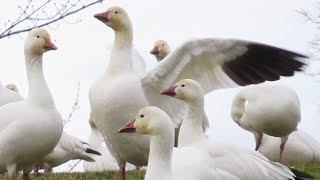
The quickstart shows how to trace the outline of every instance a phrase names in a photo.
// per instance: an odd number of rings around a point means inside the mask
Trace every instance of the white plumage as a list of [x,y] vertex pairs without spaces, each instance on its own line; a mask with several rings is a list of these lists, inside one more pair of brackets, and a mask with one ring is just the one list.
[[[155,105],[166,111],[173,120],[175,127],[179,126],[185,113],[185,108],[183,104],[168,97],[164,97],[159,94],[161,90],[172,85],[177,81],[184,78],[192,78],[198,81],[203,87],[206,93],[216,89],[226,88],[262,82],[266,80],[277,80],[282,75],[291,76],[296,71],[300,71],[304,63],[300,62],[297,58],[304,58],[305,56],[282,49],[248,41],[228,39],[218,39],[212,38],[188,41],[171,53],[141,79],[134,71],[132,65],[132,51],[133,37],[131,21],[125,10],[119,7],[113,7],[102,13],[94,16],[115,31],[115,38],[109,64],[104,75],[95,81],[91,86],[89,95],[91,108],[94,117],[98,126],[111,153],[116,159],[120,167],[123,180],[124,178],[125,163],[128,162],[138,166],[142,166],[147,164],[149,148],[149,136],[135,134],[131,135],[116,134],[116,129],[122,125],[140,109],[148,105]],[[252,68],[252,71],[244,71],[247,67]],[[256,75],[248,79],[252,74]]]
[[13,88],[13,84],[10,84],[8,88],[8,85],[5,87],[2,86],[0,82],[0,106],[2,106],[9,103],[23,100],[23,98],[19,93],[17,90],[17,88],[13,89],[11,88]]
[[174,129],[172,121],[168,115],[162,110],[156,107],[148,106],[139,111],[135,119],[127,123],[124,127],[119,130],[119,132],[137,132],[141,134],[148,134],[151,136],[150,145],[150,153],[147,171],[145,176],[145,180],[197,180],[210,180],[215,179],[234,180],[239,179],[234,176],[224,171],[215,168],[215,163],[211,160],[208,153],[190,147],[178,148],[173,149],[174,139]]
[[26,68],[29,85],[29,92],[28,97],[24,100],[7,104],[1,107],[0,108],[0,165],[0,171],[7,171],[11,179],[16,179],[16,172],[20,170],[24,170],[24,176],[28,176],[36,162],[41,160],[44,156],[51,152],[58,143],[62,133],[63,125],[61,117],[55,106],[51,93],[47,85],[44,77],[42,64],[43,54],[48,51],[57,49],[57,47],[51,42],[49,34],[46,30],[39,28],[34,28],[28,35],[25,44],[25,54]]
[[277,137],[281,137],[280,150],[278,160],[280,163],[283,150],[286,142],[290,134],[297,129],[297,126],[301,119],[300,105],[298,96],[294,90],[284,85],[274,84],[261,84],[257,85],[251,85],[240,90],[235,97],[232,103],[231,110],[231,115],[234,121],[242,128],[253,133],[255,138],[256,144],[255,150],[259,149],[263,135],[266,134]]

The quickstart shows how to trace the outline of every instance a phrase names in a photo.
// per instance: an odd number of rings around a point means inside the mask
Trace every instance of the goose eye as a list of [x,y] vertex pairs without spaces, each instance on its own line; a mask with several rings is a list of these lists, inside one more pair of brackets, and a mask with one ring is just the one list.
[[140,118],[144,118],[144,115],[142,114],[141,113]]
[[183,85],[182,83],[181,87],[185,87],[184,83]]
[[165,46],[165,44],[162,44],[162,46]]
[[115,14],[118,14],[118,11],[115,11]]
[[40,38],[40,36],[38,35],[35,37]]

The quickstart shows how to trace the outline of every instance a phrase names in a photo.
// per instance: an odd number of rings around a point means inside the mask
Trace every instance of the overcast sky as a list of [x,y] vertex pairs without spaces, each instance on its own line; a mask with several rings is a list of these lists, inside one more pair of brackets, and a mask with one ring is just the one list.
[[[317,31],[316,27],[309,23],[305,23],[304,19],[295,11],[301,9],[312,9],[314,1],[304,0],[222,0],[188,0],[163,0],[159,1],[143,0],[115,0],[105,2],[85,10],[67,19],[72,22],[79,18],[82,21],[76,24],[71,24],[61,21],[57,29],[48,29],[54,42],[58,46],[58,50],[46,53],[44,57],[44,68],[46,79],[55,101],[56,105],[62,116],[66,118],[70,112],[76,96],[77,83],[80,82],[80,97],[79,101],[80,109],[73,114],[72,122],[67,124],[64,130],[81,139],[87,140],[90,132],[88,121],[90,109],[89,105],[88,92],[91,83],[105,71],[114,37],[113,31],[94,18],[93,14],[101,12],[112,6],[117,5],[126,9],[133,23],[134,41],[135,46],[147,63],[148,68],[155,66],[156,62],[155,58],[149,54],[155,40],[162,39],[167,40],[173,49],[183,42],[191,38],[214,37],[234,38],[251,40],[277,46],[299,52],[308,54],[308,42],[312,40]],[[211,125],[209,132],[210,136],[243,145],[253,149],[253,136],[236,125],[230,117],[230,104],[234,95],[240,89],[230,89],[213,92],[206,96],[205,106]],[[294,77],[282,79],[276,83],[284,83],[294,88],[297,92],[301,101],[302,115],[302,122],[299,126],[320,141],[319,126],[320,109],[318,105],[320,101],[320,82],[316,82],[311,78],[302,74],[298,74]],[[26,35],[22,33],[21,37],[17,36],[0,40],[0,79],[3,84],[16,83],[23,96],[27,96],[28,88],[25,70],[23,48]],[[17,6],[22,0],[8,1],[0,6],[0,20],[1,26],[6,19],[17,17],[19,13]],[[83,165],[79,165],[76,170],[81,170]],[[60,170],[67,170],[66,165],[65,167]]]

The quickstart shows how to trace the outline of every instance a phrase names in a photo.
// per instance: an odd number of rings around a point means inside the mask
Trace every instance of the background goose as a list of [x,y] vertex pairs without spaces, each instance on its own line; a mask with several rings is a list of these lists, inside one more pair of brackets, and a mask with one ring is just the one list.
[[25,42],[25,56],[26,68],[29,85],[29,92],[28,97],[24,100],[7,104],[1,107],[0,108],[0,148],[0,171],[7,171],[11,179],[17,179],[16,174],[18,170],[24,170],[24,179],[29,179],[29,173],[33,168],[34,164],[39,161],[45,156],[52,151],[59,141],[62,133],[63,125],[61,117],[55,106],[52,96],[44,78],[42,65],[43,53],[52,50],[56,50],[57,48],[51,41],[48,32],[41,28],[35,28],[29,33]]
[[152,50],[151,49],[150,54],[153,54],[156,58],[158,62],[162,61],[171,51],[171,50],[167,42],[163,40],[157,40],[154,44],[154,46]]
[[161,180],[165,179],[172,180],[197,180],[224,179],[239,179],[228,173],[214,168],[213,169],[214,164],[209,160],[210,156],[206,153],[192,148],[187,148],[175,149],[173,152],[174,136],[174,129],[172,121],[166,113],[157,107],[147,106],[139,111],[135,118],[122,127],[119,131],[121,133],[137,132],[141,134],[148,134],[151,136],[150,149],[150,153],[148,167],[145,177],[145,180]]
[[53,168],[65,163],[70,160],[74,160],[79,159],[91,162],[92,162],[96,161],[90,155],[90,154],[101,155],[99,152],[91,148],[90,145],[82,141],[75,137],[68,134],[67,132],[63,131],[62,135],[59,142],[52,152],[45,156],[42,161],[38,164],[38,167],[43,168],[47,171],[51,171],[52,169]]
[[178,127],[185,113],[185,107],[183,103],[174,100],[160,95],[160,91],[172,85],[178,80],[186,78],[192,78],[198,81],[203,87],[205,94],[217,89],[248,85],[248,84],[264,82],[266,80],[278,80],[281,75],[286,76],[292,76],[295,71],[301,71],[304,63],[297,59],[305,58],[306,56],[286,50],[258,43],[243,40],[211,38],[188,41],[171,53],[141,79],[134,72],[132,66],[132,46],[133,36],[131,20],[125,10],[119,7],[112,7],[102,13],[94,15],[96,18],[114,30],[115,36],[114,42],[108,66],[103,76],[95,81],[90,88],[89,96],[92,113],[96,120],[96,124],[103,135],[108,148],[119,164],[122,179],[125,179],[125,165],[127,161],[138,166],[142,166],[147,164],[149,148],[149,137],[144,135],[136,134],[124,135],[116,133],[116,129],[120,127],[128,118],[133,116],[140,109],[148,105],[154,105],[166,111],[173,120],[175,127]]
[[295,175],[286,167],[278,163],[272,162],[256,151],[252,151],[235,145],[217,141],[206,137],[202,129],[202,119],[207,117],[204,110],[204,93],[199,83],[190,79],[185,79],[180,81],[172,87],[169,88],[163,91],[162,94],[174,97],[185,102],[187,105],[187,112],[184,118],[180,129],[179,138],[179,143],[178,147],[193,147],[209,153],[211,157],[216,163],[216,167],[217,167],[236,176],[240,179],[294,179]]
[[278,160],[280,163],[285,144],[289,135],[298,128],[297,126],[301,119],[299,98],[294,90],[284,85],[268,84],[262,84],[258,85],[251,85],[240,90],[235,97],[232,103],[231,110],[231,115],[234,121],[242,128],[253,133],[255,138],[256,144],[255,150],[259,149],[263,135],[266,134],[277,137],[281,137],[280,150]]
[[[101,153],[101,156],[91,155],[90,156],[96,161],[94,162],[85,162],[83,163],[83,167],[85,171],[99,171],[114,170],[118,170],[119,167],[115,159],[110,153],[107,147],[103,145],[103,137],[96,125],[93,117],[91,113],[90,115],[89,122],[91,129],[91,133],[88,142],[91,146],[94,150],[95,149]],[[126,167],[126,169],[130,170],[134,170],[135,168],[132,164],[128,163]]]
[[23,98],[18,91],[15,85],[13,84],[9,84],[5,87],[2,86],[0,82],[0,106],[2,106],[9,103],[23,100]]
[[[314,161],[320,161],[320,143],[307,133],[300,129],[292,132],[289,137],[283,152],[282,158],[282,162],[286,164],[289,163],[300,163]],[[264,134],[261,143],[260,147],[258,151],[269,159],[273,161],[278,160],[279,152],[278,145],[282,142],[279,138],[271,136]]]

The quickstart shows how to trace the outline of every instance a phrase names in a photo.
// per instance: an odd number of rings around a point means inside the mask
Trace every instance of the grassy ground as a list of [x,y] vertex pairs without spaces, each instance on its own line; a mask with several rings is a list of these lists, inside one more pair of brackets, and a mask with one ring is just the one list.
[[[34,180],[118,180],[119,178],[118,173],[114,171],[110,171],[106,172],[86,173],[56,173],[48,174],[37,176],[30,177]],[[308,173],[314,176],[316,180],[320,180],[320,162],[310,162],[312,163],[296,164],[290,164],[289,166],[301,171]],[[143,180],[144,175],[146,171],[128,171],[127,174],[127,180]],[[5,179],[5,180],[10,179],[6,176],[0,176],[0,180]]]

